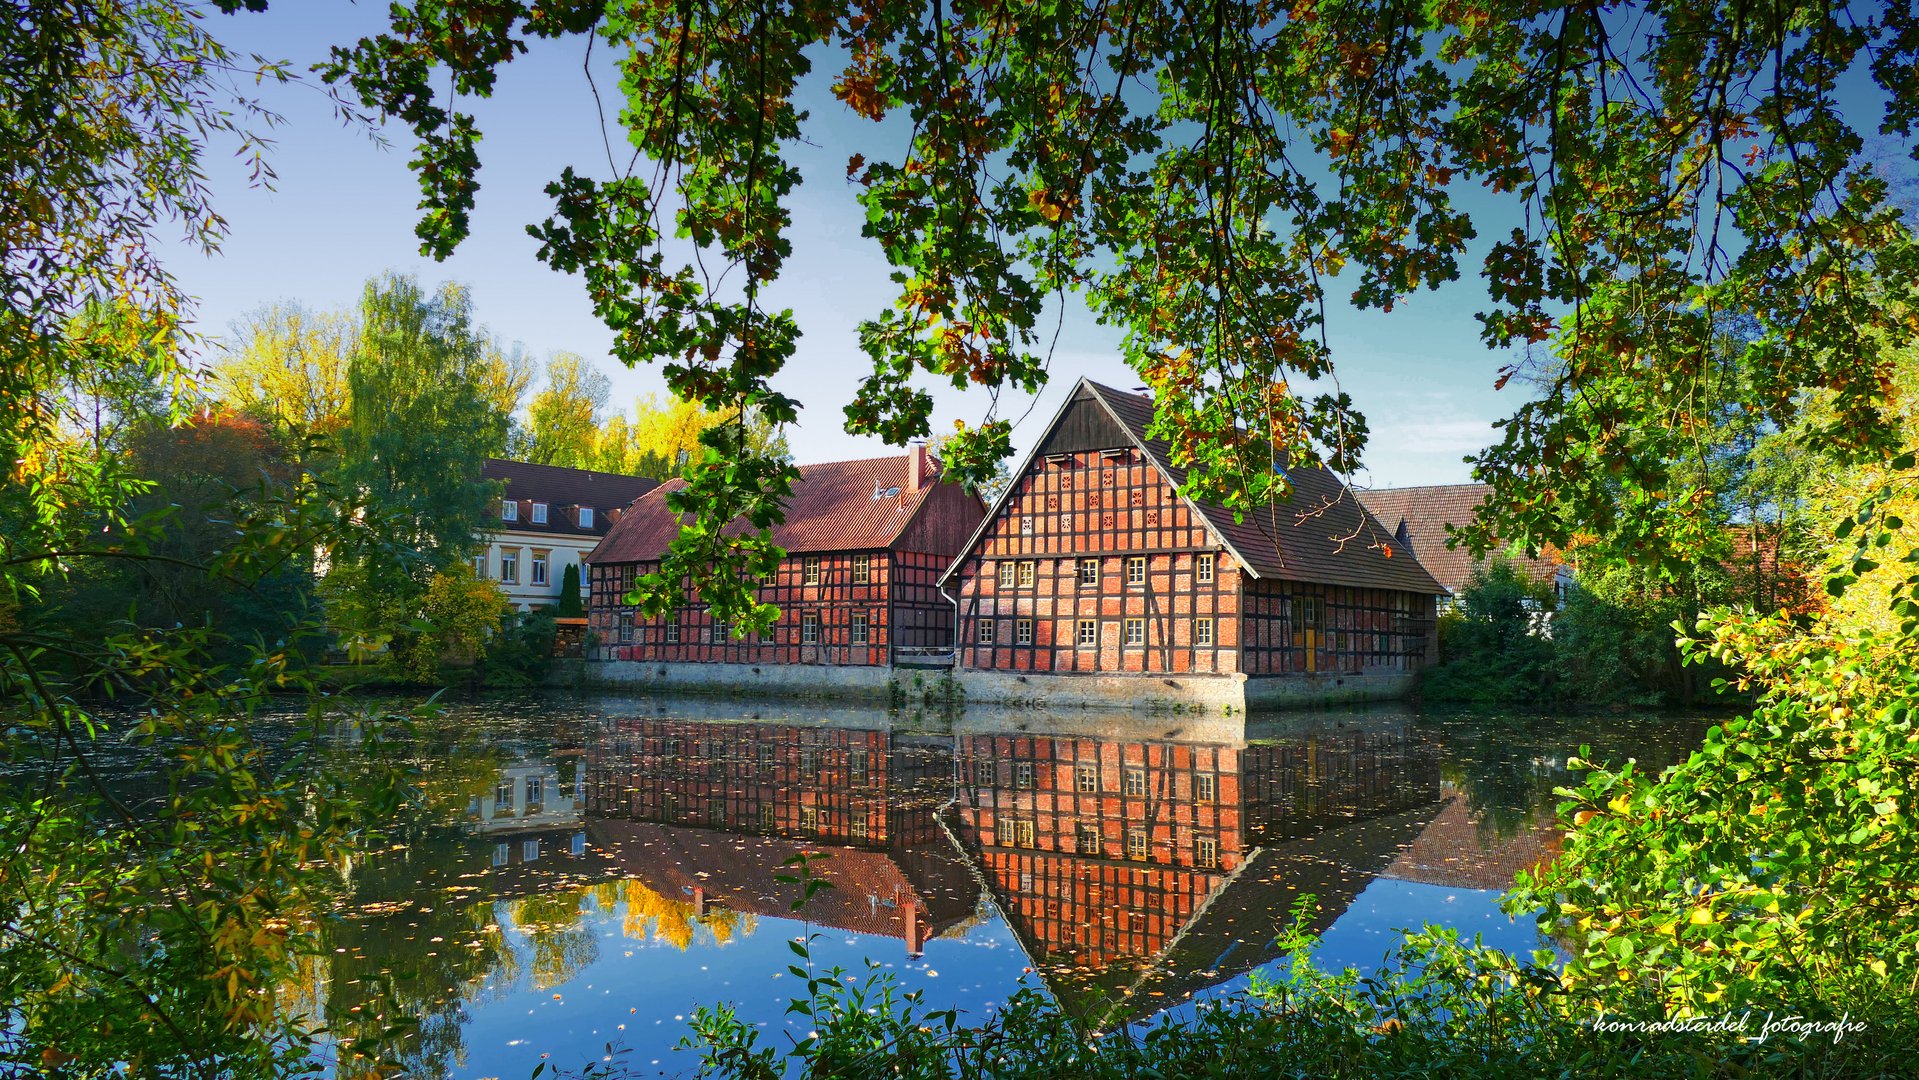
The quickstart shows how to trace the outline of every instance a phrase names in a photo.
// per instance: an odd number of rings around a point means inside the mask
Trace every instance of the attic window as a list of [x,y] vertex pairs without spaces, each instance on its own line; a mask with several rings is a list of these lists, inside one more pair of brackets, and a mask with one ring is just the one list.
[[593,507],[580,507],[578,511],[579,528],[593,528],[595,523],[595,512]]
[[501,505],[501,520],[508,522],[514,522],[518,520],[518,506],[517,502],[510,500],[504,500]]
[[898,498],[900,491],[899,487],[885,487],[876,485],[871,499],[876,501],[887,498]]
[[1129,448],[1114,448],[1101,451],[1101,457],[1108,459],[1121,458],[1129,455]]
[[1045,459],[1048,464],[1059,465],[1069,464],[1071,460],[1071,455],[1063,453],[1048,454]]
[[543,502],[533,502],[531,509],[531,521],[535,524],[546,524],[548,505]]

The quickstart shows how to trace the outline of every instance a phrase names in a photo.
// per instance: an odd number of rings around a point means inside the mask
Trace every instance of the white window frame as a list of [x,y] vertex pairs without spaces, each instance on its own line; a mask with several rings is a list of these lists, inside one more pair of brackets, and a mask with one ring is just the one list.
[[531,505],[531,524],[548,524],[548,503],[535,501]]
[[595,508],[582,505],[578,510],[578,527],[585,529],[593,528],[595,524]]
[[503,522],[518,522],[518,500],[503,499],[501,504],[500,517]]
[[536,549],[531,552],[531,560],[529,568],[529,583],[534,586],[547,586],[550,582],[550,572],[551,554],[550,550]]
[[502,549],[500,557],[500,582],[508,584],[519,584],[519,549]]

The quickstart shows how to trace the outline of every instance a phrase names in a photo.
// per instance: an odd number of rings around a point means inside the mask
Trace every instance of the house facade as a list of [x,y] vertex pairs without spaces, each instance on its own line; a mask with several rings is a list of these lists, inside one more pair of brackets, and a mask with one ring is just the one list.
[[1414,559],[1394,551],[1390,535],[1335,476],[1322,468],[1294,470],[1292,499],[1235,521],[1232,512],[1180,495],[1185,472],[1171,465],[1167,445],[1144,434],[1152,415],[1152,400],[1082,380],[941,582],[959,600],[958,671],[967,699],[1059,704],[1248,706],[1391,697],[1403,692],[1431,652],[1440,584]]
[[[953,644],[953,607],[938,590],[938,580],[985,513],[981,501],[958,485],[940,480],[924,446],[905,455],[803,466],[773,540],[788,553],[758,595],[780,608],[779,620],[769,633],[738,636],[691,595],[679,610],[649,618],[624,599],[639,577],[655,571],[680,526],[664,498],[682,484],[672,480],[636,501],[590,556],[590,669],[595,681],[671,689],[732,689],[856,696],[885,692],[895,666],[950,652]],[[835,669],[824,680],[820,668]]]
[[482,477],[505,485],[494,524],[472,560],[477,576],[494,582],[520,612],[559,603],[567,566],[578,566],[582,601],[588,596],[586,557],[601,541],[627,506],[659,485],[655,480],[593,471],[489,458],[482,467]]
[[[1476,569],[1485,562],[1463,548],[1447,548],[1448,527],[1463,528],[1474,521],[1491,488],[1481,483],[1406,487],[1355,492],[1362,504],[1393,535],[1395,544],[1418,560],[1449,593],[1440,599],[1440,610],[1445,610],[1457,600]],[[1514,564],[1536,583],[1550,586],[1561,599],[1572,586],[1573,570],[1562,558],[1549,551],[1536,556],[1514,553]]]

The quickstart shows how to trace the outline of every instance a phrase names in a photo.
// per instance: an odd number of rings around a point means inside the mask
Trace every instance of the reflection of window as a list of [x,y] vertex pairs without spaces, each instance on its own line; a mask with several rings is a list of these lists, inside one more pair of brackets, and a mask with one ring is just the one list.
[[1030,848],[1035,846],[1036,840],[1036,833],[1035,822],[1030,819],[1021,819],[1016,824],[1016,842],[1017,846]]
[[1014,820],[1008,818],[999,818],[996,824],[997,841],[1000,845],[1008,847],[1014,846],[1016,837]]
[[1135,859],[1145,859],[1147,855],[1147,832],[1142,828],[1129,828],[1126,832],[1126,853],[1128,858]]
[[1034,765],[1029,762],[1015,763],[1014,772],[1014,783],[1017,788],[1028,789],[1034,787]]
[[813,806],[806,806],[801,808],[801,828],[808,832],[816,832],[818,828],[818,808]]
[[1018,584],[1023,587],[1029,587],[1034,585],[1036,580],[1036,562],[1028,560],[1018,563]]
[[1195,571],[1196,581],[1200,583],[1209,583],[1214,580],[1215,564],[1215,556],[1209,552],[1196,556]]
[[862,645],[868,643],[868,615],[864,613],[853,613],[850,618],[851,644]]
[[1126,570],[1126,583],[1130,585],[1144,583],[1145,577],[1146,560],[1144,556],[1133,556],[1127,558],[1125,566]]
[[1101,849],[1099,830],[1096,824],[1081,822],[1077,828],[1077,846],[1079,854],[1095,855],[1100,853]]
[[854,814],[851,824],[851,833],[854,839],[863,840],[868,839],[870,828],[868,813],[864,812]]
[[544,777],[528,777],[526,784],[526,800],[530,809],[544,803]]
[[1195,844],[1195,865],[1201,868],[1210,869],[1218,867],[1218,856],[1217,839],[1209,837],[1197,838]]
[[1099,789],[1099,774],[1098,767],[1094,765],[1081,765],[1076,768],[1076,783],[1078,791],[1084,793],[1096,793]]
[[595,523],[595,510],[591,507],[579,507],[578,512],[578,519],[579,527],[583,529],[593,528]]
[[853,556],[852,565],[852,580],[854,584],[866,584],[870,582],[870,556],[863,554]]
[[804,612],[802,616],[801,628],[802,632],[802,643],[810,645],[819,643],[819,615],[815,612]]
[[1140,618],[1129,618],[1124,621],[1124,643],[1128,645],[1142,645],[1145,641],[1144,620]]
[[1214,774],[1202,773],[1195,776],[1195,797],[1198,801],[1207,802],[1216,801],[1217,795],[1217,779]]
[[546,524],[548,520],[548,505],[543,502],[533,502],[531,508],[531,521],[535,524]]
[[998,565],[998,585],[1003,588],[1014,588],[1018,568],[1016,562],[1010,561],[1001,561]]
[[769,803],[760,806],[758,815],[759,819],[759,826],[762,831],[771,832],[775,827],[775,807]]
[[986,645],[995,644],[995,621],[991,619],[980,619],[977,623],[977,629],[976,638],[979,644]]
[[821,569],[820,557],[815,556],[808,556],[803,558],[802,565],[802,574],[803,584],[810,585],[816,585],[820,583]]
[[1141,768],[1125,768],[1123,772],[1123,793],[1128,796],[1143,796],[1146,790],[1145,771]]
[[570,844],[570,851],[572,855],[577,856],[584,855],[586,848],[586,835],[583,833],[576,833],[571,837]]
[[550,552],[543,550],[535,550],[532,554],[530,581],[531,585],[542,586],[548,584],[548,571]]
[[1034,620],[1030,618],[1015,619],[1015,628],[1016,644],[1025,645],[1032,645],[1034,638]]
[[495,845],[493,851],[492,864],[497,867],[506,865],[510,859],[510,844],[502,842]]
[[497,808],[510,808],[514,798],[514,782],[509,779],[499,781],[496,785],[494,800]]
[[726,821],[725,804],[716,798],[708,804],[708,811],[707,815],[709,824],[714,827],[723,827]]
[[1193,643],[1198,646],[1212,646],[1214,642],[1214,636],[1215,624],[1213,618],[1199,618],[1194,620],[1193,627]]
[[867,753],[856,751],[851,753],[848,760],[849,782],[854,785],[865,785],[869,779],[869,761]]
[[1086,558],[1078,561],[1078,583],[1082,585],[1097,585],[1099,575],[1099,563],[1097,559]]
[[516,522],[518,518],[518,505],[516,500],[504,500],[501,505],[501,520],[508,522]]
[[522,842],[521,856],[523,862],[535,862],[541,857],[541,839],[529,839]]

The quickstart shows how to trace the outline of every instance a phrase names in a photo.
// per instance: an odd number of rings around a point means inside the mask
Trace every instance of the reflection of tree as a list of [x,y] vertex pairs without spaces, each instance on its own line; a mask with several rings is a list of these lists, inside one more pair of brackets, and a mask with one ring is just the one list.
[[582,903],[585,897],[581,890],[537,894],[508,902],[505,906],[505,914],[515,928],[524,934],[531,951],[531,982],[534,989],[547,990],[569,981],[578,971],[598,958],[597,942],[593,934],[583,926]]

